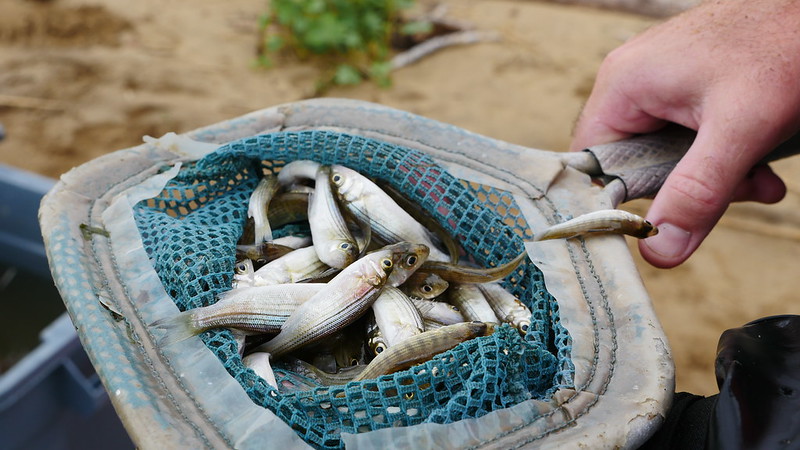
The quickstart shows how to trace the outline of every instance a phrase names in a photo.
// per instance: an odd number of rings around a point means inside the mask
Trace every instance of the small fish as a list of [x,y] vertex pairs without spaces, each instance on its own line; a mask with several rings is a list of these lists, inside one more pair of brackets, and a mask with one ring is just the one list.
[[626,234],[641,239],[656,235],[658,231],[657,227],[645,219],[635,214],[623,210],[612,209],[591,212],[577,217],[562,223],[554,225],[540,233],[534,234],[534,241],[554,239],[566,239],[589,234]]
[[390,185],[387,183],[380,183],[379,186],[393,199],[416,220],[426,227],[429,228],[445,247],[450,255],[450,262],[456,264],[459,259],[459,247],[452,235],[438,222],[430,216],[428,212],[423,209],[417,204],[411,201]]
[[317,171],[321,165],[320,163],[310,160],[297,160],[289,163],[282,167],[277,176],[279,184],[282,186],[287,187],[300,183],[307,180],[315,180]]
[[272,245],[289,247],[293,249],[297,249],[307,247],[312,245],[311,236],[302,236],[288,235],[280,238],[277,238],[272,241]]
[[275,196],[270,204],[268,212],[268,219],[272,227],[277,229],[286,224],[304,221],[308,220],[308,214],[309,192],[285,192]]
[[524,335],[530,330],[532,311],[517,298],[498,283],[485,283],[476,285],[481,291],[497,317],[504,322],[510,323]]
[[263,242],[256,245],[236,245],[236,254],[237,260],[249,259],[254,262],[254,267],[257,263],[259,268],[265,264],[270,262],[291,252],[294,248],[270,242]]
[[387,347],[387,345],[380,329],[377,324],[373,315],[367,323],[366,327],[367,345],[372,352],[373,356],[383,352]]
[[306,377],[324,386],[343,385],[351,381],[362,372],[368,366],[364,365],[358,365],[342,368],[333,373],[324,371],[313,365],[300,359],[288,357],[284,357],[281,363],[281,367],[291,371],[298,375]]
[[411,300],[425,322],[435,322],[441,325],[449,325],[466,321],[458,307],[446,302],[415,298],[412,297]]
[[435,261],[430,259],[423,264],[420,270],[424,272],[436,274],[448,282],[471,283],[485,283],[499,280],[511,274],[521,263],[527,255],[526,251],[522,251],[517,257],[506,263],[492,268],[479,268],[463,265],[454,264],[447,262]]
[[268,175],[261,179],[257,186],[251,195],[249,200],[248,213],[248,218],[252,218],[254,223],[254,244],[257,245],[263,242],[272,240],[272,231],[268,217],[268,211],[271,200],[278,190],[279,186],[277,177],[274,175]]
[[[446,325],[432,320],[427,319],[423,319],[424,327],[425,327],[425,331],[428,331],[437,329],[441,328]],[[457,323],[463,322],[463,320],[459,322],[454,322]]]
[[283,325],[279,334],[271,340],[257,347],[255,351],[266,351],[276,357],[331,335],[356,320],[369,307],[379,294],[394,266],[393,258],[399,257],[390,250],[379,250],[368,254],[345,268],[326,284],[325,288],[298,307]]
[[411,297],[421,298],[430,300],[435,298],[442,294],[450,284],[440,276],[436,274],[426,272],[416,271],[404,283],[399,286],[401,290]]
[[232,328],[253,333],[278,333],[286,320],[299,306],[324,289],[325,285],[320,283],[302,283],[234,289],[221,294],[216,304],[187,310],[174,316],[154,321],[151,326],[165,330],[166,334],[159,341],[160,345],[167,345],[184,340],[209,329],[220,327]]
[[278,388],[278,384],[273,370],[270,364],[270,356],[268,353],[260,352],[254,352],[243,358],[242,361],[244,365],[254,371],[257,375],[263,379],[271,386],[277,390]]
[[255,270],[253,261],[249,259],[242,259],[237,261],[234,267],[234,273],[232,286],[234,289],[238,289],[253,286],[253,277]]
[[321,261],[333,268],[343,269],[357,259],[359,252],[358,245],[350,232],[331,189],[330,180],[330,168],[326,166],[320,166],[316,175],[315,190],[310,196],[308,214],[313,244]]
[[453,348],[459,344],[473,338],[491,335],[494,331],[494,324],[475,322],[464,322],[458,324],[450,325],[416,335],[395,346],[389,347],[374,358],[367,366],[353,381],[360,381],[403,370],[431,359],[437,355]]
[[381,331],[387,346],[391,347],[414,335],[421,333],[425,328],[419,312],[406,294],[394,287],[386,286],[375,301],[372,306],[376,322]]
[[429,248],[423,244],[417,244],[409,242],[400,242],[395,244],[389,245],[383,248],[388,249],[404,254],[405,257],[397,261],[387,283],[388,286],[397,287],[405,283],[427,259],[429,255]]
[[330,179],[335,191],[344,205],[358,220],[369,224],[373,234],[382,241],[389,244],[405,241],[423,244],[429,247],[430,251],[429,259],[440,261],[449,261],[450,257],[437,248],[433,235],[398,204],[378,186],[366,177],[351,169],[337,165],[331,166]]
[[477,321],[495,323],[501,322],[497,317],[482,291],[479,289],[477,284],[471,284],[453,283],[446,292],[446,296],[449,303],[457,307],[465,319],[469,321]]
[[250,278],[253,286],[264,286],[277,284],[296,283],[319,277],[329,269],[328,265],[318,259],[318,255],[314,247],[305,247],[293,251],[279,258],[272,261],[255,271]]

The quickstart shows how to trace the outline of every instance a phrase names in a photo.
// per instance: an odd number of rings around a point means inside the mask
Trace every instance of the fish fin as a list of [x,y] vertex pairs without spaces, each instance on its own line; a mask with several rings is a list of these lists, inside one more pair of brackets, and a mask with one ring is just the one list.
[[150,326],[164,331],[163,335],[157,339],[157,345],[161,347],[168,346],[182,341],[199,334],[202,330],[196,327],[192,323],[192,310],[179,313],[178,315],[158,320],[150,324]]

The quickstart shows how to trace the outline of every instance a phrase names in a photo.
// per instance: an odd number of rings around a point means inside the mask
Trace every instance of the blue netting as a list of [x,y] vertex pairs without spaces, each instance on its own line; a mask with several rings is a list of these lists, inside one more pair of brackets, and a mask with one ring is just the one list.
[[[524,250],[523,240],[533,236],[511,195],[493,188],[472,184],[454,178],[422,152],[372,139],[328,131],[276,132],[234,141],[182,170],[159,197],[137,204],[135,215],[146,249],[165,288],[181,311],[214,303],[216,295],[231,288],[235,259],[235,246],[244,229],[249,196],[262,174],[278,171],[286,162],[308,158],[326,164],[341,164],[387,183],[422,207],[453,234],[471,259],[487,267],[507,262]],[[559,322],[557,304],[546,290],[542,273],[528,260],[503,281],[506,287],[532,309],[531,331],[524,337],[506,324],[490,336],[471,340],[419,366],[372,380],[287,394],[277,392],[241,362],[232,333],[221,328],[203,333],[202,338],[255,403],[271,409],[309,443],[320,448],[341,448],[341,432],[353,433],[426,422],[445,423],[475,417],[533,398],[547,398],[555,389],[572,385],[569,336]],[[284,373],[277,370],[279,384]]]

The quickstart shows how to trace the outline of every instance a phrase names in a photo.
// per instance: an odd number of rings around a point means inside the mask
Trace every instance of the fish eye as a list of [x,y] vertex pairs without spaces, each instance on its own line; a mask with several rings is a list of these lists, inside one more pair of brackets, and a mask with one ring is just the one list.
[[355,366],[358,365],[358,360],[354,358],[350,360],[350,364],[351,366]]
[[391,259],[386,258],[382,260],[381,261],[381,266],[386,269],[391,268],[393,265]]
[[242,273],[246,272],[247,268],[247,266],[244,262],[240,262],[239,264],[238,262],[235,268],[235,269],[237,273]]
[[472,324],[483,324],[483,322],[479,321],[475,320],[477,321],[471,321]]
[[343,178],[339,173],[336,173],[332,175],[331,179],[333,183],[338,184],[342,182]]
[[421,289],[423,292],[428,293],[432,292],[433,290],[432,286],[426,284],[422,286]]
[[519,330],[525,334],[528,332],[529,328],[530,328],[529,323],[522,323],[520,326]]
[[386,349],[386,345],[383,343],[377,343],[374,350],[376,354],[380,354],[381,353]]
[[346,242],[341,242],[339,246],[340,249],[346,250],[350,249],[351,245],[350,243]]
[[454,306],[451,305],[451,308],[453,311],[460,312],[460,309],[458,307]]
[[409,266],[413,266],[417,263],[418,259],[415,255],[410,255],[406,260],[406,264]]

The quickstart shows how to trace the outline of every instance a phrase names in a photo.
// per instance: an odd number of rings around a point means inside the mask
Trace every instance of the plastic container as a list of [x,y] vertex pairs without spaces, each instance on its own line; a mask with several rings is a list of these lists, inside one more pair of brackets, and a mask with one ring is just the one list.
[[[0,442],[5,449],[133,448],[132,443],[115,412],[101,383],[81,345],[74,327],[53,284],[48,266],[37,217],[40,199],[55,184],[54,180],[6,166],[0,165],[0,292],[0,305],[3,309],[4,350],[13,345],[26,345],[25,340],[30,339],[34,347],[0,376]],[[7,362],[14,355],[3,355]],[[37,333],[40,343],[35,343]]]

